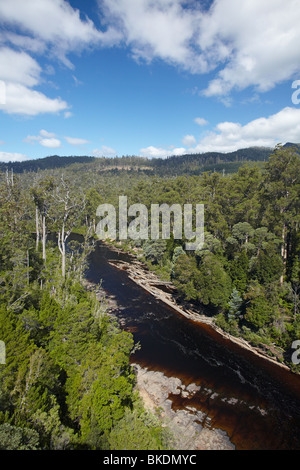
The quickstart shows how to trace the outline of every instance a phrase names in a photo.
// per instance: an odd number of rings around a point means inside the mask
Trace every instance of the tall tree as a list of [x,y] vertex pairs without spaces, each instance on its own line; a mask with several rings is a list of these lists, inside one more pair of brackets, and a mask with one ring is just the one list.
[[36,211],[35,210],[36,228],[36,246],[38,250],[40,236],[41,231],[43,260],[46,261],[46,245],[47,231],[46,222],[49,211],[51,199],[51,194],[55,186],[53,178],[44,178],[40,180],[37,180],[35,184],[30,191],[32,195],[35,205]]
[[57,240],[59,250],[61,254],[61,269],[62,277],[65,278],[66,274],[66,243],[73,229],[79,222],[86,204],[84,193],[78,192],[77,188],[72,187],[69,181],[68,181],[62,176],[58,185],[57,185],[53,194],[53,202],[52,213],[55,223],[58,237]]
[[281,277],[281,283],[282,285],[286,271],[288,254],[290,247],[293,232],[299,230],[300,218],[300,155],[293,147],[284,148],[277,146],[276,150],[270,157],[269,161],[266,165],[266,172],[263,193],[263,201],[268,203],[265,215],[266,219],[272,225],[271,230],[281,237],[281,255],[284,266],[284,271]]

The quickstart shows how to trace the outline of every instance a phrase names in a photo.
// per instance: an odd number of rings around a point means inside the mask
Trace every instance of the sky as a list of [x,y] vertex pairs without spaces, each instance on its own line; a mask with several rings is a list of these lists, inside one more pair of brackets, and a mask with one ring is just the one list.
[[136,155],[152,158],[211,151],[228,152],[253,146],[275,147],[279,143],[300,143],[300,0],[25,0],[0,0],[0,161],[20,161],[55,155],[123,156]]

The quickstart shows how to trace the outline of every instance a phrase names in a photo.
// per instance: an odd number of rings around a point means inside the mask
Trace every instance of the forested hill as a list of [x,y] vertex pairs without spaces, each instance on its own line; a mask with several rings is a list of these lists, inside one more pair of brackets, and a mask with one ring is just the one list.
[[171,156],[165,159],[155,159],[155,166],[157,173],[162,175],[167,173],[176,175],[181,174],[192,174],[196,175],[204,171],[222,171],[224,170],[228,172],[237,171],[239,167],[246,162],[264,162],[268,161],[270,155],[273,151],[273,148],[257,147],[250,147],[252,148],[241,149],[230,153],[210,152],[199,154],[188,154],[180,156]]
[[[247,162],[249,163],[254,162],[262,166],[268,160],[274,149],[265,147],[249,147],[251,148],[240,149],[231,153],[210,152],[199,154],[186,154],[179,156],[170,156],[166,158],[159,158],[149,159],[145,157],[137,156],[107,157],[75,156],[59,156],[55,155],[44,158],[29,160],[22,162],[10,162],[8,163],[0,162],[0,171],[12,170],[16,173],[35,172],[42,170],[63,168],[73,165],[79,170],[107,171],[136,170],[148,172],[161,176],[176,176],[182,174],[197,175],[205,171],[213,171],[231,173],[236,172],[240,166]],[[295,147],[300,149],[300,144],[287,143],[282,147]]]
[[33,172],[40,170],[62,168],[71,165],[75,163],[86,163],[94,161],[96,157],[80,156],[59,156],[56,155],[38,159],[29,160],[21,162],[10,162],[8,163],[0,162],[0,171],[6,171],[6,169],[12,170],[16,173]]
[[148,159],[144,157],[134,156],[127,156],[110,158],[102,157],[99,158],[86,156],[60,156],[55,155],[44,158],[19,162],[0,163],[0,171],[12,170],[16,173],[31,172],[35,172],[39,170],[63,168],[70,165],[79,164],[86,168],[91,166],[103,171],[126,169],[138,169],[152,172],[158,174],[180,174],[184,173],[193,174],[198,174],[203,171],[210,170],[222,171],[224,166],[229,168],[228,164],[234,165],[234,169],[237,169],[237,164],[254,161],[255,162],[266,162],[274,149],[258,147],[253,147],[229,153],[211,152],[200,154],[190,154],[179,156],[171,156],[167,158],[162,158]]

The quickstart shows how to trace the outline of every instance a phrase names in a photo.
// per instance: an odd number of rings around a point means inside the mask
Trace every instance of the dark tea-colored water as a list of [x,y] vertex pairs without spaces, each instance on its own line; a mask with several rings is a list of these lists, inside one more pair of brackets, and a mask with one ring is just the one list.
[[140,343],[140,348],[131,360],[151,370],[163,372],[167,376],[180,378],[185,385],[195,383],[202,388],[192,397],[184,398],[178,395],[170,396],[174,409],[183,409],[187,406],[196,408],[206,413],[209,418],[209,427],[225,430],[235,448],[251,450],[300,449],[300,377],[265,360],[223,338],[210,327],[187,319],[160,301],[156,299],[130,280],[127,273],[109,264],[109,260],[121,260],[130,261],[130,256],[112,251],[105,244],[98,243],[90,258],[89,268],[86,276],[88,280],[97,283],[101,282],[108,295],[115,298],[119,306],[115,313],[121,319],[125,329],[133,334],[135,341]]

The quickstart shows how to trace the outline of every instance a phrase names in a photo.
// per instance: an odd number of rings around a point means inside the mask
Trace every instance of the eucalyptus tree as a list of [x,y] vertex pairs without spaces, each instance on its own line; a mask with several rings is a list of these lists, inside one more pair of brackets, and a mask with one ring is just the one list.
[[76,225],[78,225],[81,217],[86,205],[85,195],[75,187],[71,185],[70,181],[66,180],[63,175],[62,175],[52,195],[52,216],[56,230],[58,247],[61,255],[61,274],[64,279],[66,275],[66,247],[67,241]]
[[34,184],[35,185],[30,188],[30,192],[34,201],[35,207],[35,215],[36,237],[36,245],[37,251],[39,246],[40,234],[42,241],[42,254],[43,260],[46,261],[46,250],[47,228],[47,221],[49,218],[49,214],[51,202],[51,195],[55,187],[55,183],[53,178],[37,177],[37,178]]

